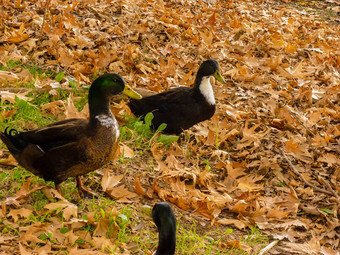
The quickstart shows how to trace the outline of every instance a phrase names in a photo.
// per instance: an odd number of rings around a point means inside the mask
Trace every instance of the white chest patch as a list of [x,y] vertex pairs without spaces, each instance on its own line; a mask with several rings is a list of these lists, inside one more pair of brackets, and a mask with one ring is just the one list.
[[113,118],[109,116],[102,114],[96,116],[95,117],[99,122],[101,125],[106,127],[107,128],[113,128],[117,127],[117,123],[116,119]]
[[203,76],[202,81],[199,87],[200,91],[210,105],[215,105],[215,100],[213,90],[210,81],[210,77],[204,77]]

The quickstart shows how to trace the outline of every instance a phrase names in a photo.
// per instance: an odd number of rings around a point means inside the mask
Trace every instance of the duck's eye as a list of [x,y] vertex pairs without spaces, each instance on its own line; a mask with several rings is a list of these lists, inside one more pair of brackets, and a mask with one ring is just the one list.
[[119,81],[115,78],[113,78],[113,82],[115,83]]

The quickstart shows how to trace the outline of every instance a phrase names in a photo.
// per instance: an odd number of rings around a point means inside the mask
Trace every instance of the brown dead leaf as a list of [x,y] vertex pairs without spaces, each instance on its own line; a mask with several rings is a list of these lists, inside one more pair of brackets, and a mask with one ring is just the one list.
[[299,143],[295,142],[292,138],[291,140],[287,141],[285,147],[285,151],[288,153],[293,152],[298,153],[302,153],[302,152],[299,148],[298,150]]
[[10,166],[17,166],[18,164],[18,163],[12,155],[10,154],[7,159],[2,159],[0,160],[0,164]]
[[7,71],[0,70],[0,83],[10,82],[14,82],[19,80],[19,77],[15,73]]
[[222,220],[217,220],[216,222],[217,224],[230,225],[234,224],[238,229],[244,229],[246,226],[246,224],[239,220],[233,219],[220,219]]
[[19,247],[20,255],[32,255],[32,253],[27,251],[21,243],[19,241]]
[[31,189],[30,190],[31,182],[31,178],[28,178],[28,179],[24,181],[19,191],[17,191],[15,195],[11,197],[7,197],[2,203],[2,212],[5,216],[6,212],[7,205],[13,205],[17,207],[20,207],[21,202],[29,196],[29,195],[38,190],[40,190],[47,187],[46,185],[42,186],[37,186]]
[[135,176],[134,187],[134,191],[138,194],[146,197],[152,199],[153,197],[153,191],[150,189],[147,191],[142,187],[140,182],[140,178],[139,176]]
[[340,163],[340,160],[339,155],[337,156],[331,153],[327,153],[317,159],[319,162],[323,162],[330,166],[331,168],[334,165],[338,165],[339,167]]
[[102,182],[102,187],[105,192],[113,198],[120,202],[128,203],[132,202],[129,199],[139,196],[137,194],[129,191],[125,188],[125,185],[121,185],[117,187],[116,187],[124,177],[123,175],[115,176],[110,175],[109,172],[109,167],[108,167],[103,177]]
[[287,216],[288,216],[290,212],[288,211],[280,210],[280,207],[274,207],[276,208],[272,208],[268,210],[267,217],[270,218],[275,218],[280,219],[287,218]]
[[0,96],[1,100],[11,102],[9,103],[14,104],[16,101],[16,97],[22,100],[27,101],[31,98],[29,98],[25,96],[30,92],[28,91],[21,93],[14,93],[6,91],[0,91]]
[[96,237],[106,237],[109,229],[110,229],[110,234],[109,238],[117,239],[116,238],[120,229],[116,222],[113,222],[113,225],[111,220],[107,218],[103,218],[101,219],[100,219],[95,230],[93,234]]
[[24,218],[26,218],[32,214],[32,210],[24,208],[19,208],[21,209],[11,209],[7,215],[8,217],[12,217],[14,220],[14,222],[17,222],[19,218],[19,217]]
[[75,205],[66,201],[57,201],[59,202],[47,204],[47,205],[43,207],[49,210],[57,210],[57,213],[61,211],[63,212],[63,218],[68,222],[71,217],[72,216],[77,217],[78,211],[78,207]]
[[113,189],[113,187],[117,186],[123,178],[125,176],[121,175],[115,176],[109,174],[110,167],[107,167],[106,171],[102,179],[102,187],[105,192],[109,190]]
[[63,102],[65,109],[65,119],[74,118],[79,118],[88,119],[89,116],[87,107],[84,107],[84,108],[80,113],[74,105],[72,97],[72,95],[70,95],[67,100],[67,102],[66,104]]
[[15,43],[13,44],[19,43],[28,39],[29,38],[29,34],[24,33],[24,23],[22,23],[19,28],[18,30],[13,30],[13,31],[9,33],[5,33],[5,34],[2,39],[1,37],[0,40],[2,42],[8,42]]
[[128,158],[133,158],[135,154],[134,155],[134,151],[131,148],[124,144],[120,147],[120,153],[123,157]]

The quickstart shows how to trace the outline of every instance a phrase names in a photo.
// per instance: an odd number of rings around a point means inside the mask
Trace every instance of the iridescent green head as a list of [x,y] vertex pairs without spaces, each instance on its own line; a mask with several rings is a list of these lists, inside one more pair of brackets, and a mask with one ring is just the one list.
[[138,99],[142,99],[141,95],[136,92],[129,86],[126,83],[122,76],[112,73],[109,73],[102,75],[96,79],[93,83],[90,88],[89,95],[92,96],[100,96],[98,95],[110,97],[117,94],[122,93],[132,98]]

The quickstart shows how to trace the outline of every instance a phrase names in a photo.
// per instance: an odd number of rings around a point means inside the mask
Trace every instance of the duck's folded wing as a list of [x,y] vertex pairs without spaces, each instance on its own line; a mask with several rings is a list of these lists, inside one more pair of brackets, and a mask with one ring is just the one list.
[[172,111],[179,107],[183,107],[183,105],[188,104],[190,105],[191,101],[193,100],[192,95],[192,89],[185,87],[178,87],[178,88],[167,91],[151,96],[143,98],[139,100],[130,100],[129,106],[131,110],[135,115],[139,116],[144,115],[149,112],[159,111],[164,112]]
[[88,120],[82,119],[68,119],[63,121],[53,123],[47,126],[34,130],[19,133],[20,138],[25,140],[29,144],[34,144],[38,145],[45,151],[55,147],[70,143],[78,140],[87,135]]

